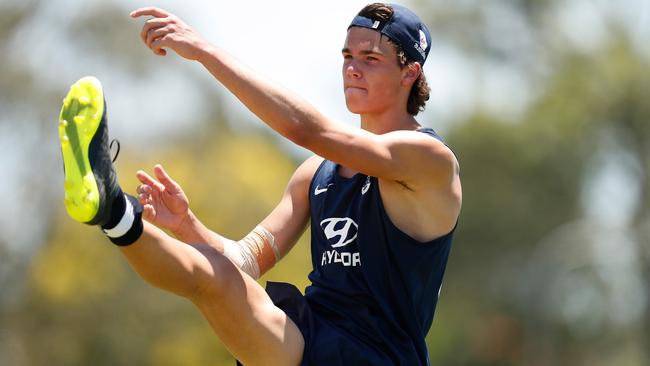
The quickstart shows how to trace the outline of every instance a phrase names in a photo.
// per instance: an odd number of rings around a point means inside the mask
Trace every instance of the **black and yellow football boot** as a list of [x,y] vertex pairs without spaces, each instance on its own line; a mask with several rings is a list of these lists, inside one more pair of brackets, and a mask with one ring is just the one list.
[[59,134],[64,166],[64,186],[65,194],[64,203],[68,213],[74,220],[91,225],[105,225],[111,217],[111,210],[115,199],[123,199],[123,194],[118,182],[110,154],[106,109],[106,105],[101,84],[95,77],[84,77],[72,85],[66,97],[64,98],[59,120]]

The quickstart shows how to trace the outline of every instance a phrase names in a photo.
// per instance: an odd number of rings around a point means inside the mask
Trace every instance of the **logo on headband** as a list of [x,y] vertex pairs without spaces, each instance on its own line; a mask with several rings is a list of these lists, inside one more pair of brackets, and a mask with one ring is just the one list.
[[419,31],[420,39],[420,46],[422,50],[426,50],[428,46],[428,45],[425,33],[420,29]]
[[419,43],[415,42],[413,46],[420,54],[423,60],[426,59],[426,48],[427,50],[428,45],[425,33],[420,29],[419,32],[420,37],[420,41]]

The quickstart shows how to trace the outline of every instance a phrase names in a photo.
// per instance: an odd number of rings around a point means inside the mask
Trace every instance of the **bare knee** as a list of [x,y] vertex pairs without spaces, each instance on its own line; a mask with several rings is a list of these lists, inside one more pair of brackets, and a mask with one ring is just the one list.
[[[245,280],[241,277],[246,275],[240,271],[229,259],[212,247],[204,244],[191,245],[207,259],[207,265],[198,266],[194,269],[192,279],[192,284],[188,293],[184,296],[195,302],[202,302],[209,301],[213,303],[226,296],[236,296],[236,288],[243,288],[242,284]],[[246,295],[242,292],[242,296]]]

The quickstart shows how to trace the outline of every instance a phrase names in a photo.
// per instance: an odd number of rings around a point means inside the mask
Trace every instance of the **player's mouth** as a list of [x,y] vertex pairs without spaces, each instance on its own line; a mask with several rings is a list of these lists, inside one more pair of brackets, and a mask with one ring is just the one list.
[[362,87],[347,85],[344,87],[344,91],[347,95],[347,93],[358,93],[362,92],[367,93],[367,89]]

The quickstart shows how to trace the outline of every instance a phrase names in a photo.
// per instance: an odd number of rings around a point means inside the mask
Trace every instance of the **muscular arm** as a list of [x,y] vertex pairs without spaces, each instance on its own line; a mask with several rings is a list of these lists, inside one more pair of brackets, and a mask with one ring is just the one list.
[[335,161],[352,169],[373,176],[389,180],[415,182],[432,180],[447,184],[451,181],[454,170],[454,157],[450,150],[441,143],[427,136],[409,131],[398,131],[380,135],[329,120],[301,97],[268,81],[243,65],[226,53],[215,46],[205,45],[198,59],[210,73],[235,95],[248,108],[269,126],[290,140],[329,160]]
[[[425,241],[451,230],[458,216],[461,203],[461,193],[457,162],[452,152],[443,143],[421,133],[403,130],[377,134],[330,120],[299,96],[271,82],[248,68],[224,51],[208,42],[178,18],[158,8],[143,8],[132,13],[133,17],[149,15],[155,17],[146,21],[141,34],[144,42],[158,55],[166,54],[165,49],[171,49],[184,58],[198,61],[248,108],[270,127],[295,143],[312,151],[317,155],[340,164],[346,168],[379,178],[383,201],[389,216],[401,230],[415,238]],[[437,218],[432,226],[431,217]]]
[[301,97],[271,82],[245,66],[223,50],[209,43],[178,18],[158,8],[143,8],[131,13],[134,17],[150,15],[155,17],[146,22],[141,35],[145,43],[158,55],[166,54],[165,48],[172,49],[184,58],[198,61],[248,108],[270,127],[290,140],[329,160],[335,161],[356,171],[387,180],[399,181],[449,184],[455,171],[455,160],[452,153],[442,144],[432,139],[413,132],[402,131],[379,135],[330,120],[323,115]]

